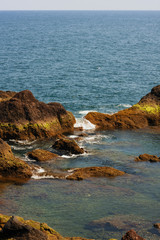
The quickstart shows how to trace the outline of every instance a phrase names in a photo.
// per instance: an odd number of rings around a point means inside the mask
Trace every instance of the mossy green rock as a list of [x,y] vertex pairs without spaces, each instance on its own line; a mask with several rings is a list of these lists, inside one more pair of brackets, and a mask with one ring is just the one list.
[[[53,229],[49,227],[46,223],[42,223],[31,220],[24,220],[23,218],[19,217],[13,217],[0,214],[0,235],[0,239],[25,240],[38,240],[42,239],[51,240],[86,240],[85,238],[77,237],[68,237],[66,238],[62,236],[57,232]],[[6,238],[5,231],[8,235],[8,238]],[[3,230],[2,232],[1,230],[2,228]]]
[[15,157],[12,152],[11,147],[5,142],[1,139],[0,140],[0,177],[4,177],[19,178],[30,178],[32,175],[32,170],[30,166],[28,164],[21,160]]
[[50,138],[58,134],[65,133],[73,131],[74,127],[75,119],[72,113],[65,110],[63,106],[59,103],[49,103],[47,104],[43,102],[38,101],[29,90],[25,90],[14,94],[8,98],[4,98],[3,101],[0,101],[0,137],[5,140],[12,139],[30,140],[39,139]]
[[138,103],[127,109],[123,110],[120,111],[112,115],[101,113],[95,112],[91,112],[89,113],[84,117],[88,120],[93,124],[95,124],[98,129],[105,129],[109,130],[118,129],[139,129],[151,127],[156,127],[160,128],[160,84],[152,89],[150,93],[149,93],[141,99]]

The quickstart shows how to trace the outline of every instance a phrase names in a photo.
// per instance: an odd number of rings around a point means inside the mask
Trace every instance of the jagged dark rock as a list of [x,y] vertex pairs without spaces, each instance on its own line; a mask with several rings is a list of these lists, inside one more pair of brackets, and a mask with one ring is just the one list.
[[77,154],[82,154],[84,153],[84,149],[79,147],[75,140],[70,139],[66,138],[59,138],[61,139],[57,139],[53,145],[52,147],[57,150],[65,151],[66,153]]
[[6,100],[0,102],[0,137],[6,140],[11,139],[27,139],[31,140],[43,138],[50,138],[58,134],[69,132],[73,131],[74,127],[75,119],[72,113],[65,110],[65,108],[59,103],[48,103],[48,104],[38,101],[29,90],[25,90],[15,94],[10,98]]

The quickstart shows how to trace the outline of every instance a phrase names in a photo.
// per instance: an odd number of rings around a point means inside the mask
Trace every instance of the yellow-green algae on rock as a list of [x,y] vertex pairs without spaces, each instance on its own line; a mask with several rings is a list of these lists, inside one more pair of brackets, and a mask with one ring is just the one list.
[[88,120],[93,124],[95,124],[97,129],[103,129],[108,130],[121,129],[125,130],[132,129],[141,129],[151,127],[155,127],[160,128],[160,85],[157,86],[153,88],[152,89],[150,93],[149,93],[141,99],[138,103],[127,109],[123,110],[120,111],[112,115],[102,113],[94,112],[90,112],[84,117]]
[[[30,140],[39,139],[50,138],[55,136],[58,134],[72,132],[74,128],[75,119],[72,113],[65,110],[63,106],[59,103],[49,103],[47,104],[43,102],[38,101],[29,90],[25,90],[14,94],[9,98],[4,98],[0,103],[0,137],[5,140],[12,139]],[[5,96],[6,92],[3,92]]]
[[[25,226],[29,226],[42,232],[43,232],[44,236],[46,236],[46,239],[51,240],[85,240],[85,238],[77,237],[68,237],[66,238],[62,236],[56,231],[50,227],[45,223],[42,223],[31,220],[24,220],[23,218],[16,216],[16,219]],[[11,219],[11,216],[7,216],[2,214],[0,214],[0,235],[1,239],[7,239],[5,238],[3,238],[3,231],[1,231],[4,227],[7,222]],[[16,235],[17,233],[15,231],[15,236],[12,236],[12,238],[8,238],[9,239],[17,240]],[[21,239],[26,239],[23,234]],[[19,233],[18,236],[18,237],[21,237]],[[29,240],[30,240],[32,236],[30,236]],[[12,234],[14,234],[13,232]],[[19,239],[21,238],[17,238]],[[36,239],[35,237],[34,239]]]

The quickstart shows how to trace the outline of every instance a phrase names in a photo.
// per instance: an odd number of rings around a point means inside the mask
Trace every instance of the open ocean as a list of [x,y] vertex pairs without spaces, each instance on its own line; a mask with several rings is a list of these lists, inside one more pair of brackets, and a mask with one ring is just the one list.
[[[95,132],[91,125],[83,120],[83,116],[90,111],[96,111],[108,113],[112,113],[131,106],[136,103],[155,86],[160,84],[160,11],[12,11],[0,11],[0,90],[20,91],[28,88],[38,100],[46,102],[60,102],[67,110],[72,111],[77,119],[77,125],[82,124],[89,135],[78,143],[87,150],[88,155],[65,157],[61,160],[40,164],[41,168],[60,169],[91,166],[113,166],[130,174],[113,179],[99,178],[77,182],[52,179],[33,179],[25,184],[0,183],[0,212],[10,215],[18,215],[27,219],[32,219],[46,223],[64,236],[78,236],[103,240],[114,238],[120,240],[125,232],[133,228],[143,237],[149,240],[160,240],[160,234],[153,227],[153,223],[160,221],[160,163],[137,163],[133,161],[137,155],[145,153],[160,155],[160,134],[140,133],[133,131],[107,131]],[[51,142],[31,143],[18,143],[11,142],[14,153],[26,160],[26,152],[38,147],[51,150]],[[100,223],[95,226],[91,221],[105,218],[115,223],[117,219],[126,220],[118,228]]]

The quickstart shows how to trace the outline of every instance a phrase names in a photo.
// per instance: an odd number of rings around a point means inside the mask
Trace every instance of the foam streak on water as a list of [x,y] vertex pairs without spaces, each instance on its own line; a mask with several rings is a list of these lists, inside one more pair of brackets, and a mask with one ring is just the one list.
[[96,126],[86,119],[84,118],[76,118],[76,122],[74,126],[75,127],[81,127],[85,130],[94,130]]

